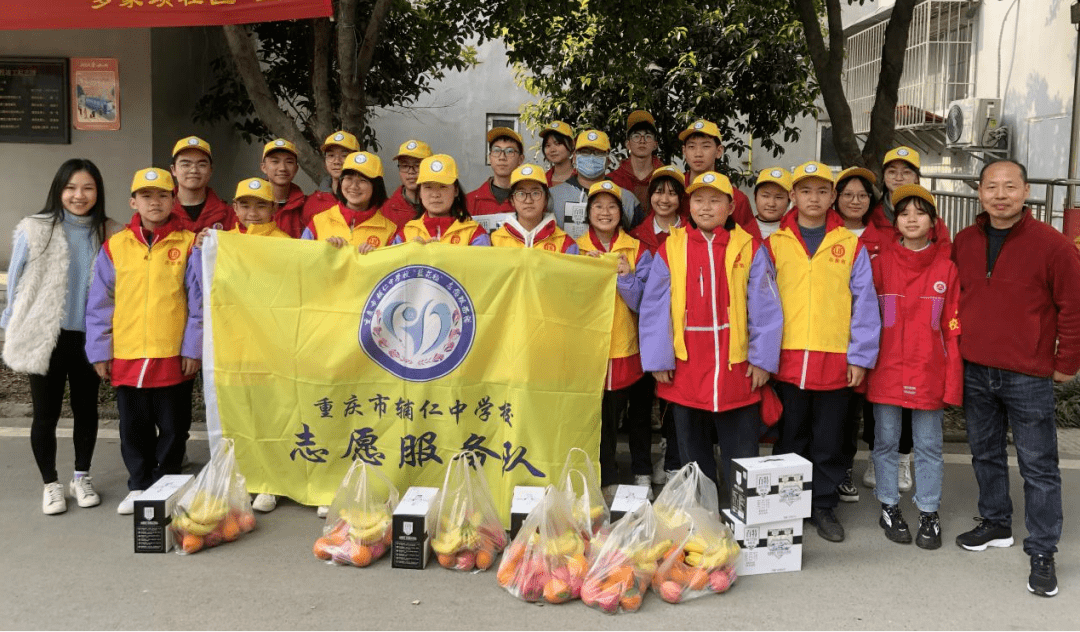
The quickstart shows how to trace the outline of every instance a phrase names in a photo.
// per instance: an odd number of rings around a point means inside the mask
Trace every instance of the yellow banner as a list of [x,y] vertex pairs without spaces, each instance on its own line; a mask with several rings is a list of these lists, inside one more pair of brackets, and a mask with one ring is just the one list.
[[361,255],[351,248],[336,249],[324,243],[264,238],[218,232],[203,243],[204,373],[210,434],[235,439],[237,461],[251,492],[284,495],[306,505],[328,505],[354,458],[379,466],[402,492],[410,485],[440,486],[451,455],[467,448],[478,451],[505,522],[514,486],[554,484],[569,449],[578,446],[598,458],[600,406],[610,340],[616,276],[614,260],[551,253],[530,249],[404,244]]

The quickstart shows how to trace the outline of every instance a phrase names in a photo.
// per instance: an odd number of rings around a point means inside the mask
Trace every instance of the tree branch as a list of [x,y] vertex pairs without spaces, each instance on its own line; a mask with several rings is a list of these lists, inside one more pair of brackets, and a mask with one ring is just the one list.
[[880,169],[881,162],[892,141],[895,128],[895,114],[898,101],[898,90],[902,76],[910,26],[916,0],[897,0],[894,6],[885,31],[881,55],[881,68],[876,89],[874,106],[871,112],[870,130],[862,152],[866,164],[876,171]]
[[356,32],[357,0],[341,0],[338,30],[338,51],[340,78],[342,97],[340,112],[343,126],[348,129],[358,130],[363,126],[366,103],[365,84],[371,67],[379,37],[379,32],[391,7],[391,0],[376,0],[365,29],[362,46],[356,51]]

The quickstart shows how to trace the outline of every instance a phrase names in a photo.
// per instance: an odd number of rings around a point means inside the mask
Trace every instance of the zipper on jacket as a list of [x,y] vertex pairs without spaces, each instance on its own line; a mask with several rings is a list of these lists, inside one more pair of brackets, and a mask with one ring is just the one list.
[[[707,245],[711,277],[711,295],[712,327],[714,339],[714,379],[712,384],[713,396],[713,411],[717,412],[719,408],[719,392],[718,384],[720,377],[720,343],[719,336],[720,326],[718,319],[716,289],[716,277],[712,238],[709,238]],[[699,267],[699,279],[701,278]]]
[[[147,265],[145,266],[146,272],[146,294],[144,302],[144,325],[143,348],[142,356],[147,359],[148,355],[147,351],[149,332],[149,320],[150,302],[152,275],[152,266],[153,244],[154,234],[152,233],[148,242]],[[145,373],[146,367],[144,363],[143,371],[140,375],[139,383],[140,389],[142,382],[142,375]]]

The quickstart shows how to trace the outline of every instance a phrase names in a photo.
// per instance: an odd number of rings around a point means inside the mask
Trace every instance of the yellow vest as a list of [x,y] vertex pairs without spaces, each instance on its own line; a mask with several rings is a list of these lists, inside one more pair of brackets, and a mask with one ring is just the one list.
[[[737,224],[729,234],[728,244],[725,250],[724,270],[727,274],[728,300],[727,310],[729,327],[729,366],[748,360],[747,290],[753,255],[753,237]],[[676,358],[686,361],[688,357],[684,336],[686,304],[687,247],[688,239],[685,227],[673,227],[665,243],[671,279],[671,315],[673,327],[673,338]]]
[[[439,241],[443,243],[469,245],[472,238],[480,224],[472,220],[465,221],[455,220],[441,237]],[[421,217],[408,222],[402,229],[405,242],[411,241],[418,237],[428,240],[432,238]]]
[[[550,235],[541,240],[534,240],[532,248],[556,252],[562,252],[562,247],[567,235],[563,230],[556,227],[554,232]],[[509,233],[505,225],[490,233],[491,242],[493,247],[517,247],[524,248],[524,242]]]
[[792,227],[781,227],[768,239],[776,264],[777,278],[784,318],[782,349],[844,353],[848,350],[850,335],[851,301],[850,283],[852,270],[858,247],[858,236],[842,227],[828,231],[813,257],[809,258],[802,243]]
[[239,225],[225,232],[241,234],[263,236],[291,238],[291,235],[279,229],[274,221],[271,221],[266,223],[247,226],[245,228],[245,232],[241,233]]
[[367,243],[375,247],[388,245],[397,231],[397,226],[378,211],[370,219],[350,228],[337,204],[329,209],[315,215],[312,220],[318,239],[324,240],[330,237],[340,237],[347,240],[352,246],[358,246]]
[[[639,353],[638,334],[638,316],[627,305],[620,295],[616,292],[611,344],[609,355],[611,359],[630,357]],[[640,242],[624,231],[620,230],[618,236],[612,244],[609,252],[617,255],[621,254],[625,255],[630,265],[631,275],[635,272]],[[599,250],[592,242],[589,231],[576,240],[579,249],[582,254],[593,251]]]
[[108,240],[109,251],[116,272],[115,305],[113,320],[113,355],[115,359],[128,360],[179,356],[188,314],[185,278],[187,263],[196,235],[186,230],[173,231],[148,249],[131,230],[125,229]]

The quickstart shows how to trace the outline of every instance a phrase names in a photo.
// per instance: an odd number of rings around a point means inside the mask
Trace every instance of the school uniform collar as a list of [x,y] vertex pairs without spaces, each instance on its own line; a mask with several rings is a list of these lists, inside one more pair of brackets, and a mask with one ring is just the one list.
[[512,236],[521,241],[528,247],[532,247],[534,243],[541,241],[552,235],[558,227],[553,213],[545,213],[536,227],[530,231],[524,229],[518,221],[516,217],[508,219],[504,225]]
[[128,227],[134,234],[139,241],[145,245],[150,246],[162,240],[168,236],[173,232],[181,228],[180,221],[174,214],[170,214],[166,222],[162,225],[154,229],[148,239],[146,234],[149,230],[143,228],[141,216],[137,211],[132,217]]

